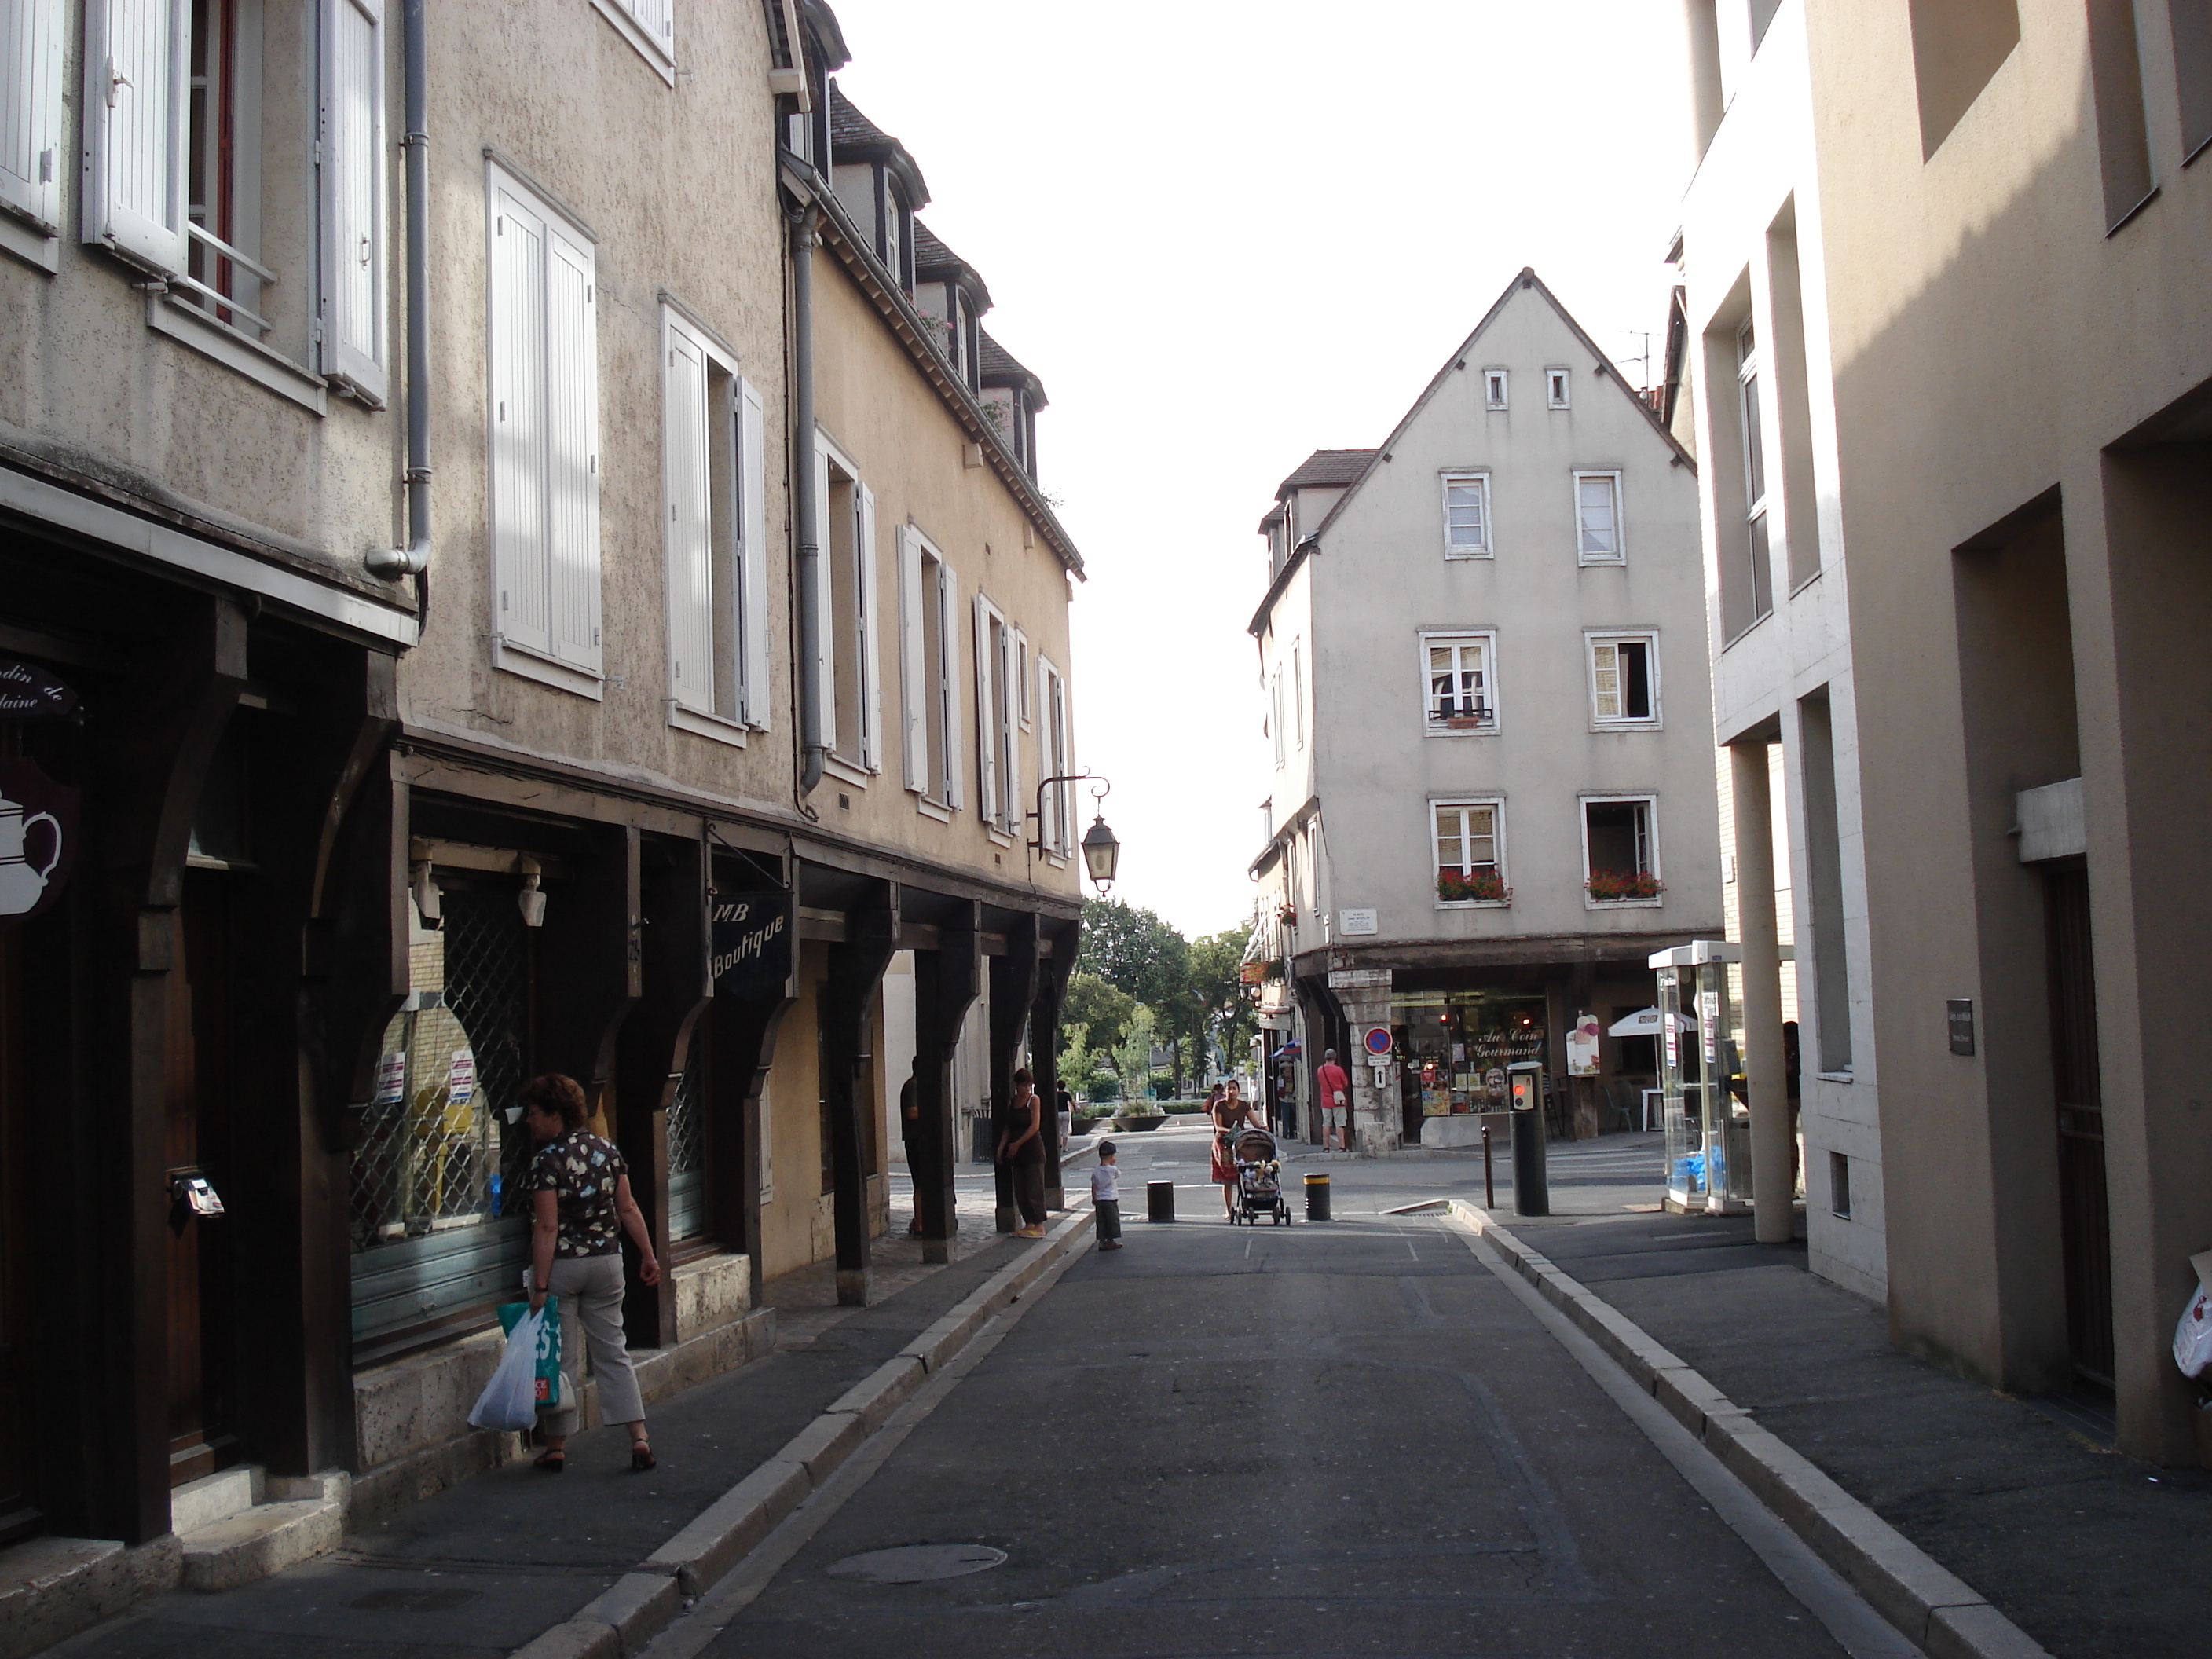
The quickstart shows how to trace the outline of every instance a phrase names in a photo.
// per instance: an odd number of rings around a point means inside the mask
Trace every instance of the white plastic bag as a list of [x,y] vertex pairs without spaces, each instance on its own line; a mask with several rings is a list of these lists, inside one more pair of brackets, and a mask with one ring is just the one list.
[[545,1315],[543,1310],[525,1315],[510,1333],[500,1363],[466,1420],[479,1429],[516,1431],[532,1428],[537,1421],[536,1389],[536,1357]]
[[2178,1325],[2172,1349],[2177,1364],[2185,1376],[2198,1376],[2212,1365],[2212,1292],[2200,1283]]

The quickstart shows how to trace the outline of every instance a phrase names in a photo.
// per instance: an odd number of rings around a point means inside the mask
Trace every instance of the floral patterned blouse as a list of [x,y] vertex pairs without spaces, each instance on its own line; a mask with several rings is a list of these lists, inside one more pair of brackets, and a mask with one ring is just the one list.
[[614,1254],[619,1250],[620,1226],[617,1211],[617,1182],[627,1171],[627,1164],[615,1146],[580,1127],[557,1137],[537,1152],[524,1184],[526,1191],[552,1191],[558,1198],[558,1228],[556,1258],[592,1257]]

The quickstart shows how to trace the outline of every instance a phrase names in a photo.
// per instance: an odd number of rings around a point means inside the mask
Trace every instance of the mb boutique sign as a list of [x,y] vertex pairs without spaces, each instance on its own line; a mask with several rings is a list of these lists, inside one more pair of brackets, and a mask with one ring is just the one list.
[[788,890],[769,890],[752,892],[719,892],[709,895],[711,971],[717,995],[733,997],[781,994],[792,972],[793,900]]

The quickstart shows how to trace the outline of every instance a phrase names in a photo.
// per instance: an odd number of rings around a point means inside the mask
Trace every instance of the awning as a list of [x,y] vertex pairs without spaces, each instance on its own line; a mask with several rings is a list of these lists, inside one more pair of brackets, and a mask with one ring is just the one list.
[[[1613,1024],[1609,1029],[1608,1035],[1617,1037],[1628,1036],[1656,1036],[1662,1030],[1660,1012],[1656,1006],[1647,1008],[1625,1017]],[[1693,1032],[1698,1029],[1696,1020],[1687,1013],[1679,1013],[1677,1017],[1680,1030]]]

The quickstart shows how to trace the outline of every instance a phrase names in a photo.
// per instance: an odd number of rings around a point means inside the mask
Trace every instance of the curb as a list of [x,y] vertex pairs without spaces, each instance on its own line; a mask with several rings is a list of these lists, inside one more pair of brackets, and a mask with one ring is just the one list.
[[1760,1501],[1930,1659],[2051,1659],[2051,1656],[1987,1601],[1715,1388],[1709,1381],[1607,1303],[1472,1204],[1452,1198],[1447,1212],[1499,1249],[1516,1272],[1564,1314],[1709,1449]]
[[770,1530],[806,1499],[916,1391],[927,1376],[943,1369],[999,1314],[1063,1258],[1081,1249],[1094,1223],[1091,1211],[1069,1214],[1034,1249],[1002,1269],[853,1388],[606,1591],[569,1618],[514,1651],[513,1659],[617,1659],[638,1653],[694,1599],[736,1567]]

